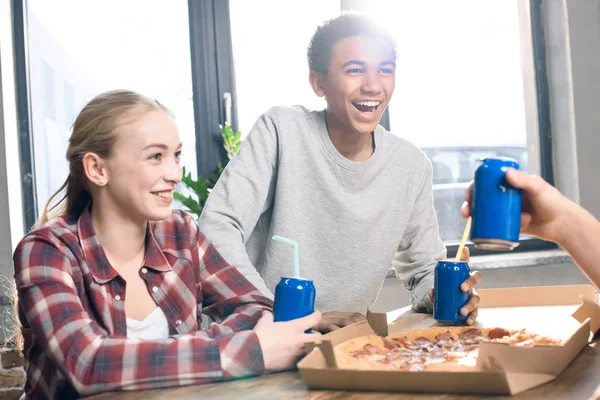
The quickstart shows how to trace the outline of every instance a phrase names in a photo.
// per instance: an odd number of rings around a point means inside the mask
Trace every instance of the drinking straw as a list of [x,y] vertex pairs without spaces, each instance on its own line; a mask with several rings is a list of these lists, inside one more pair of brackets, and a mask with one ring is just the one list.
[[271,238],[275,241],[282,243],[291,245],[293,248],[293,259],[294,273],[296,278],[300,278],[299,263],[299,250],[297,242],[293,240],[277,235],[275,235]]
[[455,262],[459,262],[462,254],[463,249],[467,240],[471,227],[471,223],[472,219],[470,216],[467,221],[467,223],[461,239],[460,244],[455,257]]

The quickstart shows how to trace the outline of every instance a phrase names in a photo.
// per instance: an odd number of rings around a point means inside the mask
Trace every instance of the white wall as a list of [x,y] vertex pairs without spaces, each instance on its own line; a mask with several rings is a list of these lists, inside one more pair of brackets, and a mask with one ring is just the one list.
[[[570,55],[572,76],[572,91],[574,110],[574,122],[577,158],[579,195],[580,204],[600,219],[600,0],[565,0],[569,32]],[[562,151],[559,147],[556,151]]]
[[555,183],[561,192],[587,209],[600,219],[600,188],[598,175],[600,171],[600,95],[600,0],[558,0],[544,2],[544,18],[551,105]]

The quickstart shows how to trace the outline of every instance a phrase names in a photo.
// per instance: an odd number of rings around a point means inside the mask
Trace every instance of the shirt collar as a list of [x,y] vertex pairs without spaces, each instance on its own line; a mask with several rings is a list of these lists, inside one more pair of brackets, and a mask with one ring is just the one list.
[[[80,243],[85,258],[89,266],[92,275],[97,283],[104,284],[119,276],[118,272],[112,268],[100,243],[92,224],[91,218],[90,207],[88,207],[82,213],[78,221],[77,227]],[[172,269],[155,238],[151,224],[148,224],[145,241],[145,253],[144,266],[157,271],[166,272]]]

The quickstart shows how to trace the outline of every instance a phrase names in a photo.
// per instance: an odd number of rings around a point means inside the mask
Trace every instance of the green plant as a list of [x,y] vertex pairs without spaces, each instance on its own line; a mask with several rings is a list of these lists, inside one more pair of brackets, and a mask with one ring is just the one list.
[[192,192],[188,195],[177,192],[174,193],[174,198],[182,203],[187,209],[187,211],[199,218],[212,189],[218,180],[228,162],[235,154],[239,149],[242,143],[240,131],[234,132],[228,124],[219,125],[219,131],[223,141],[223,146],[227,154],[227,159],[224,166],[220,161],[217,165],[209,177],[204,177],[199,175],[197,179],[193,179],[190,171],[183,167],[183,174],[181,183],[185,186],[187,192]]

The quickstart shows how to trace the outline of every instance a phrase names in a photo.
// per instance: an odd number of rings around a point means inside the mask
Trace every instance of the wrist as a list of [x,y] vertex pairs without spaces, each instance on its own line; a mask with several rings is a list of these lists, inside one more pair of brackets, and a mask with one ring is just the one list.
[[557,230],[553,241],[566,249],[571,245],[573,241],[577,241],[578,237],[577,232],[585,231],[586,229],[594,219],[592,215],[582,208],[575,204],[574,206],[569,208],[567,212],[564,213],[562,218],[557,222]]
[[269,367],[266,352],[269,352],[264,345],[263,341],[261,341],[260,336],[254,331],[252,331],[251,340],[249,341],[256,341],[258,349],[256,353],[256,367],[255,371],[259,374],[263,373],[268,372]]

